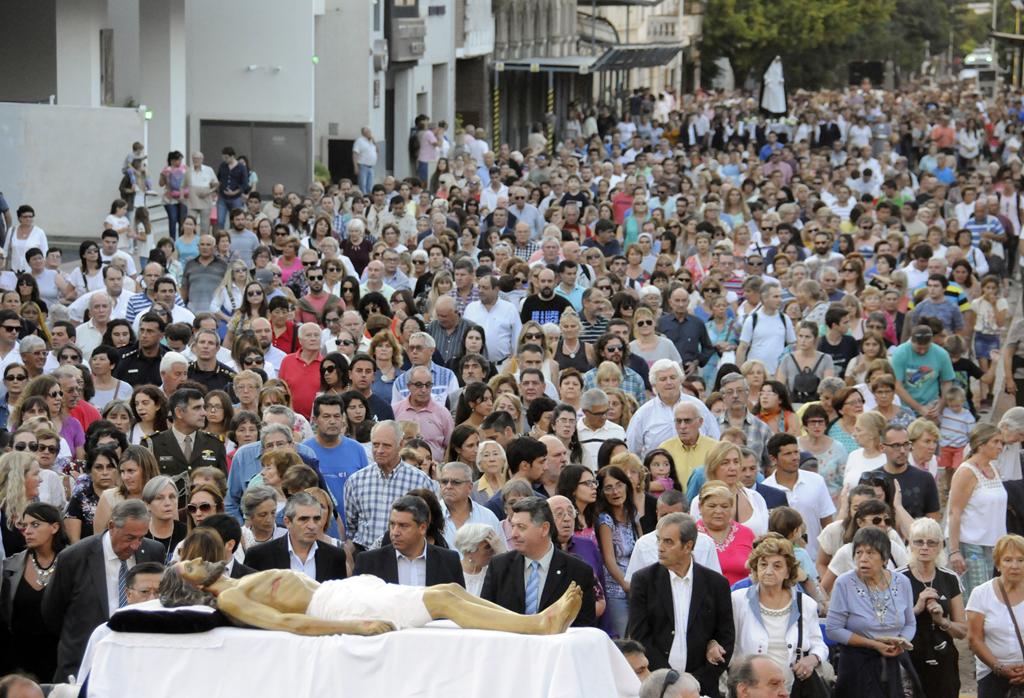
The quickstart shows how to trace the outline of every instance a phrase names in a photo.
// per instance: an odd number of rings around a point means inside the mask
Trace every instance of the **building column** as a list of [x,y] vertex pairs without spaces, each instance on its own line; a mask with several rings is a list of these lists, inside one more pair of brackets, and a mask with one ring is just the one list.
[[102,0],[59,0],[56,5],[57,85],[57,102],[62,105],[101,106],[100,47],[100,31],[106,23],[106,3]]
[[144,104],[153,115],[148,125],[148,150],[151,155],[150,171],[159,171],[166,162],[166,154],[172,150],[180,150],[185,156],[185,163],[189,162],[187,135],[185,25],[185,0],[139,0],[140,86],[139,104]]

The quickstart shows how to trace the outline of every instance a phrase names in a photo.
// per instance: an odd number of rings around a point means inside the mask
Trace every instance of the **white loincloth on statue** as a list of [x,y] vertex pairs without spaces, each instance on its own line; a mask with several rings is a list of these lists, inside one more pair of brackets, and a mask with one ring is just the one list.
[[398,629],[423,627],[433,619],[423,602],[424,588],[390,584],[373,575],[360,575],[339,580],[327,580],[315,591],[306,612],[310,616],[326,620],[341,621],[355,621],[378,620],[391,622]]

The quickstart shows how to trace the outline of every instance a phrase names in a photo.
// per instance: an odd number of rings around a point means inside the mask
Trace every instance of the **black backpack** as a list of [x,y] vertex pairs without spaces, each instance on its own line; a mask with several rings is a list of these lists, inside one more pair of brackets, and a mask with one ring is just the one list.
[[793,354],[789,355],[797,371],[792,383],[792,401],[795,403],[806,403],[817,399],[817,392],[821,379],[817,376],[816,372],[825,355],[821,354],[812,368],[801,368],[797,362]]

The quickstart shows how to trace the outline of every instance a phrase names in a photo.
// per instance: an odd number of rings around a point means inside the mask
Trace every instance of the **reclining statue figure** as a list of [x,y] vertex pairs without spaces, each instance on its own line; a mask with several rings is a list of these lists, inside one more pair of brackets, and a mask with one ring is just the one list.
[[182,580],[216,597],[218,609],[236,624],[312,636],[339,634],[374,635],[397,629],[421,627],[432,620],[447,619],[464,628],[494,630],[525,634],[542,635],[564,633],[581,609],[582,590],[572,583],[562,598],[541,612],[533,615],[518,614],[472,595],[458,584],[443,584],[424,588],[391,584],[372,576],[364,575],[319,583],[302,574],[289,570],[267,570],[236,579],[223,577],[224,562],[212,563],[195,559],[179,562],[165,574],[178,574]]

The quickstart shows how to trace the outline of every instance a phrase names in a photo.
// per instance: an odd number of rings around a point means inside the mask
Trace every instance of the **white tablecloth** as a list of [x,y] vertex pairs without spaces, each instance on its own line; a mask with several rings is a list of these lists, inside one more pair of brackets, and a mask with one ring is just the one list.
[[499,632],[461,629],[446,621],[436,621],[425,627],[369,637],[351,636],[304,637],[282,632],[227,628],[191,635],[111,633],[96,645],[88,695],[93,698],[210,696],[252,698],[263,696],[357,698],[386,697],[444,698],[484,696],[488,698],[636,698],[640,684],[626,661],[604,633],[593,628],[571,629],[564,635],[530,636]]

